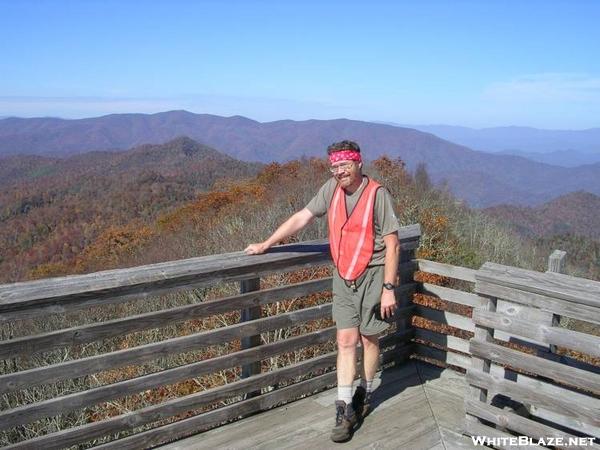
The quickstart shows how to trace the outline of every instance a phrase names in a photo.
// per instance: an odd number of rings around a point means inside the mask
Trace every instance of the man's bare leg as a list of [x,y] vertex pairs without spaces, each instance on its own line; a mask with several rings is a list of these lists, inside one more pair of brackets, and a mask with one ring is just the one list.
[[343,386],[352,386],[356,373],[356,350],[359,339],[359,333],[358,328],[350,328],[346,329],[337,330],[337,345],[338,349],[337,364],[337,375],[338,387]]
[[371,394],[373,380],[379,365],[379,356],[380,350],[379,346],[378,335],[368,336],[361,335],[361,341],[363,349],[363,362],[361,365],[361,383],[353,397],[353,406],[362,419],[370,412]]
[[356,348],[359,341],[359,336],[358,328],[351,328],[347,329],[342,329],[337,331],[337,346],[338,350],[337,363],[338,399],[336,402],[336,422],[331,435],[331,439],[335,442],[343,442],[351,438],[354,426],[358,419],[352,405],[352,387],[355,376],[356,368]]
[[379,355],[380,351],[379,344],[379,336],[377,335],[367,336],[361,335],[361,341],[363,349],[363,364],[361,368],[361,374],[364,380],[372,381],[377,371],[379,364]]

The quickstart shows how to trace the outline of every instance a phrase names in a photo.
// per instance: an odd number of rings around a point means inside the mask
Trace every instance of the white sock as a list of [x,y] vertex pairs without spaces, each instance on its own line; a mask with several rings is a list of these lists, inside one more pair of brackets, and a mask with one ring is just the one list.
[[338,400],[343,400],[346,404],[350,404],[352,401],[352,385],[344,386],[342,386],[338,385]]
[[361,383],[360,384],[365,390],[368,393],[372,392],[372,388],[373,380],[369,380],[361,379]]

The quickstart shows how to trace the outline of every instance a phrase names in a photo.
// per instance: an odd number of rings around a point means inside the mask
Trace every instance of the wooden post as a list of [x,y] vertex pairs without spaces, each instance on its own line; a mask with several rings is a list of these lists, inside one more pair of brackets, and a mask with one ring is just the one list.
[[[416,251],[419,247],[421,234],[420,227],[417,230],[412,232],[412,236],[408,239],[404,238],[402,231],[399,232],[400,250],[400,255],[398,279],[399,283],[395,283],[401,286],[406,283],[414,283],[414,273],[418,270],[415,259]],[[412,323],[412,315],[396,318],[396,334],[402,334],[413,328]],[[409,307],[413,305],[413,300],[410,292],[406,292],[397,298],[397,305],[399,309]],[[413,351],[411,349],[404,359],[408,359]],[[409,266],[413,264],[410,270],[404,270],[403,267]],[[414,342],[409,344],[399,344],[402,346],[409,345],[414,346]]]
[[[261,317],[261,309],[260,305],[255,307],[246,308],[241,310],[241,322],[245,322],[258,319]],[[240,293],[245,293],[260,290],[260,277],[240,281]],[[242,365],[242,371],[241,378],[247,378],[261,373],[261,361],[257,361],[249,364]],[[247,349],[261,345],[261,338],[260,334],[241,339],[241,349]],[[260,395],[260,391],[255,391],[247,394],[246,399]]]
[[[469,398],[475,401],[482,402],[489,404],[492,402],[493,393],[489,392],[485,389],[476,386],[470,385],[469,390],[465,395],[465,403]],[[494,343],[494,329],[476,325],[473,339],[480,341]],[[478,357],[473,354],[471,358],[471,366],[472,370],[479,371],[486,373],[490,373],[491,365],[491,360],[487,358],[482,358]],[[479,307],[475,307],[485,311],[496,312],[497,302],[497,298],[480,294],[478,288],[477,274],[476,277],[475,291],[485,302]],[[481,422],[478,417],[467,413],[465,417],[465,429],[473,436],[472,430]],[[485,269],[481,267],[478,272],[479,273]]]
[[[548,262],[548,268],[547,272],[559,273],[563,274],[565,273],[566,253],[567,252],[556,249],[549,257]],[[552,326],[559,326],[560,324],[561,316],[554,314],[552,318]],[[548,350],[552,353],[556,353],[556,345],[550,345]]]
[[559,250],[554,250],[550,256],[548,260],[548,272],[561,273],[565,274],[565,270],[566,252]]

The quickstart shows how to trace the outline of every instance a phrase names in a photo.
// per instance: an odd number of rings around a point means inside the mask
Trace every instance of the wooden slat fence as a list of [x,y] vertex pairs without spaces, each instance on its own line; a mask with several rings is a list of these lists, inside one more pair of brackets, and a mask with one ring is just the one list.
[[[14,449],[49,449],[69,447],[140,448],[171,441],[321,390],[335,383],[335,328],[331,324],[330,276],[264,289],[263,282],[275,279],[274,274],[331,266],[326,241],[315,241],[277,247],[265,255],[249,256],[239,252],[123,269],[0,286],[0,402],[0,443]],[[402,251],[399,277],[403,282],[397,293],[399,305],[394,330],[381,338],[382,363],[399,363],[411,356],[413,332],[407,325],[414,310],[410,299],[416,288],[414,252],[419,244],[420,228],[417,224],[399,230]],[[208,301],[203,297],[211,288],[230,293]],[[160,306],[154,310],[128,314],[146,302]],[[267,315],[268,308],[275,304],[287,305],[277,314]],[[167,397],[152,398],[164,391],[165,386],[177,386]],[[231,293],[232,282],[241,283],[239,293]],[[220,385],[206,385],[208,378],[220,380]],[[107,307],[115,314],[112,318],[101,312]],[[71,317],[82,318],[84,323],[69,323]]]
[[426,319],[426,323],[415,321],[416,356],[438,365],[462,368],[466,370],[471,364],[471,353],[469,349],[469,339],[475,329],[475,325],[470,316],[471,308],[482,304],[482,299],[471,291],[475,281],[476,270],[426,260],[418,259],[418,270],[424,274],[442,277],[443,282],[456,286],[452,287],[443,286],[425,281],[419,282],[417,292],[430,298],[434,298],[439,301],[434,304],[417,301],[415,308],[415,316]]
[[[467,372],[467,380],[471,386],[470,396],[465,399],[466,417],[465,425],[467,433],[480,436],[501,437],[511,436],[510,432],[536,439],[559,436],[567,444],[569,437],[593,437],[600,443],[600,332],[595,335],[558,326],[559,316],[582,320],[590,324],[600,324],[600,282],[568,276],[550,271],[543,273],[490,263],[485,263],[477,273],[475,291],[486,303],[474,308],[475,337],[470,341],[470,351],[474,362]],[[551,256],[549,270],[561,270],[564,254],[556,253]],[[575,446],[568,448],[600,448],[596,444]]]

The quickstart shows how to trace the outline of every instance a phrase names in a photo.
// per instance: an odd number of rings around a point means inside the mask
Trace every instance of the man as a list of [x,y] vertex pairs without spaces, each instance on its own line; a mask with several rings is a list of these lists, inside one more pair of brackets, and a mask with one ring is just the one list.
[[[391,195],[377,183],[362,174],[362,160],[359,145],[351,141],[342,141],[329,146],[327,150],[333,177],[324,184],[306,207],[289,218],[264,242],[249,245],[245,250],[247,254],[261,254],[278,242],[298,232],[316,218],[328,214],[329,236],[331,254],[336,268],[333,279],[333,318],[336,324],[338,353],[337,364],[338,398],[336,402],[336,421],[330,438],[335,442],[343,442],[351,438],[354,425],[369,412],[372,384],[378,366],[379,352],[378,335],[390,325],[385,320],[394,314],[396,307],[394,290],[396,283],[400,249],[397,234],[400,225],[394,213]],[[361,367],[361,382],[353,396],[352,392],[356,363],[356,347],[360,340],[363,350],[363,363]]]

